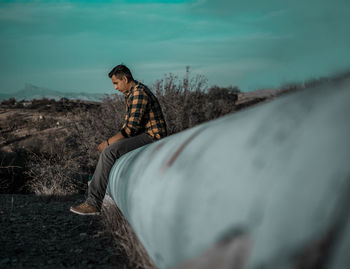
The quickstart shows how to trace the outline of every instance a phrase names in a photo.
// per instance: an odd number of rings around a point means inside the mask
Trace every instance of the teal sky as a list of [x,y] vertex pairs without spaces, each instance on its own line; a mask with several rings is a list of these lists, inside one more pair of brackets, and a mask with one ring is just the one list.
[[348,29],[350,25],[350,0],[325,0],[292,1],[270,0],[238,0],[234,1],[218,0],[181,0],[81,1],[0,1],[0,92],[13,92],[24,88],[25,83],[62,91],[78,91],[112,93],[113,88],[107,74],[113,66],[123,63],[130,67],[137,79],[149,85],[169,72],[182,76],[188,64],[194,74],[203,74],[208,78],[209,84],[222,86],[237,85],[243,92],[266,87],[277,87],[288,82],[299,82],[312,78],[329,75],[350,69],[350,37]]

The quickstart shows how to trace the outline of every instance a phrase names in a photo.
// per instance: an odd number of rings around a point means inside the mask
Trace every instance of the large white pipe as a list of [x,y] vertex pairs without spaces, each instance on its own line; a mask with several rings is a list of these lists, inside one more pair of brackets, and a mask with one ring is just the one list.
[[350,183],[350,80],[339,83],[333,82],[317,88],[309,89],[286,95],[272,101],[200,125],[130,152],[118,160],[110,173],[108,191],[135,231],[158,268],[171,268],[199,255],[231,230],[242,230],[250,239],[252,246],[247,267],[251,269],[263,264],[268,268],[292,268],[297,252],[327,235],[332,228],[336,229],[332,245],[335,254],[328,257],[329,268],[344,268],[345,263],[350,264],[348,252],[350,245],[349,211]]

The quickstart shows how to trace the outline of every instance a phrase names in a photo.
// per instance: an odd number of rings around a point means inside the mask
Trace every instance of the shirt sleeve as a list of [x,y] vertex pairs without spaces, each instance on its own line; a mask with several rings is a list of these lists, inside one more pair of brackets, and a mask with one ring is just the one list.
[[129,98],[129,105],[126,113],[125,120],[125,121],[120,131],[124,137],[131,137],[137,135],[141,128],[141,121],[145,113],[149,100],[148,96],[144,91],[139,89],[135,89],[132,93]]

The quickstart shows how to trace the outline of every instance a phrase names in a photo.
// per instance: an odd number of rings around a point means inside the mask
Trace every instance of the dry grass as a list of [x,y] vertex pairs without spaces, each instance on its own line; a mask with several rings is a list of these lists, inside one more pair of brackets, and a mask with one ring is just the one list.
[[124,252],[129,259],[130,267],[135,268],[153,269],[156,268],[140,241],[128,222],[125,218],[122,213],[119,209],[115,204],[105,204],[102,208],[102,215],[104,224],[106,229],[113,237],[119,249]]
[[187,67],[185,76],[180,78],[170,73],[163,78],[164,79],[157,80],[151,88],[157,97],[161,105],[167,125],[169,135],[176,133],[195,126],[199,124],[219,117],[235,111],[235,103],[239,89],[235,87],[222,88],[215,86],[208,89],[207,84],[207,79],[201,75],[197,75],[193,76],[190,71],[189,67]]
[[82,157],[72,155],[72,152],[68,151],[65,145],[56,145],[55,152],[50,152],[52,153],[38,155],[33,153],[27,163],[27,169],[25,173],[29,178],[26,185],[29,190],[37,195],[49,197],[57,197],[75,194],[83,190],[85,186],[83,181],[80,177],[79,160]]
[[80,161],[80,167],[86,172],[92,174],[98,159],[98,155],[97,146],[104,140],[116,134],[121,127],[123,122],[125,110],[124,97],[114,94],[115,95],[106,96],[98,109],[85,110],[81,109],[77,109],[72,113],[67,116],[71,120],[63,126],[69,130],[69,137],[66,145],[70,150],[74,150],[78,154],[84,154],[84,158]]

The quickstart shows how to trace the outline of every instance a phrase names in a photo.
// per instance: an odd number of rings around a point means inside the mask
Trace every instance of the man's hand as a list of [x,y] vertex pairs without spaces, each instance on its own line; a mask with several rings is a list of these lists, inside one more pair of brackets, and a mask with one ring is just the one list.
[[[118,132],[117,134],[112,137],[108,138],[109,144],[110,145],[114,143],[123,139],[124,139],[124,136],[120,133],[122,132]],[[107,142],[107,140],[103,141],[98,147],[98,150],[100,154],[108,145]]]
[[108,146],[107,141],[103,141],[98,147],[98,150],[100,154],[107,146]]

